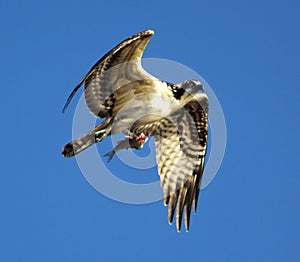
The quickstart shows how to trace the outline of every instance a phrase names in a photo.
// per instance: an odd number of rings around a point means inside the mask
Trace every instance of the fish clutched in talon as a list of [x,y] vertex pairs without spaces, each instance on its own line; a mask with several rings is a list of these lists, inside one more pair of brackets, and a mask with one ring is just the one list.
[[108,158],[108,162],[111,161],[111,160],[115,154],[117,152],[124,149],[128,150],[130,148],[138,149],[139,150],[143,148],[144,144],[148,141],[148,137],[143,134],[144,133],[139,134],[135,134],[128,131],[126,135],[124,140],[118,141],[116,147],[111,151],[104,155],[105,156]]

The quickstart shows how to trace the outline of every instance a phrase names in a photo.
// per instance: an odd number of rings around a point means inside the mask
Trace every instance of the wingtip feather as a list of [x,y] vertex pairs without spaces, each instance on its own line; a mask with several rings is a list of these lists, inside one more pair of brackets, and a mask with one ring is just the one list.
[[187,189],[186,187],[182,187],[180,190],[179,194],[177,207],[176,210],[176,223],[177,231],[180,231],[181,229],[182,219],[183,211],[185,203],[186,197]]
[[67,158],[73,157],[75,155],[74,150],[72,143],[67,143],[69,144],[65,145],[62,151],[62,155]]
[[178,198],[178,191],[171,193],[168,205],[168,220],[169,224],[172,224],[174,216],[176,206]]
[[142,32],[142,34],[147,35],[154,35],[155,34],[154,30],[150,29],[147,30]]

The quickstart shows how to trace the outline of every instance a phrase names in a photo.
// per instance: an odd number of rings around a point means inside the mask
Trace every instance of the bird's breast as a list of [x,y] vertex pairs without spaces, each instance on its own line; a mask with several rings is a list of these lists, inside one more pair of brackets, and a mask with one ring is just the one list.
[[127,97],[126,102],[122,102],[122,106],[119,106],[115,116],[114,127],[114,133],[122,132],[127,129],[129,129],[137,120],[142,123],[149,123],[157,121],[167,117],[180,108],[180,104],[174,97],[170,90],[166,88],[166,83],[159,81],[144,81],[137,84],[139,85],[132,85],[130,89],[128,90],[127,95],[123,95],[123,97]]

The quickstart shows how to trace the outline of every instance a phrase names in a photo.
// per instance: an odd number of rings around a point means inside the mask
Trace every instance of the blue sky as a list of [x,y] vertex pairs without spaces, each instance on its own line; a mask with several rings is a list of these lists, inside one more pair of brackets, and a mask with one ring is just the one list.
[[[299,1],[219,1],[105,1],[28,1],[0,0],[1,60],[0,66],[2,100],[0,104],[2,125],[0,204],[0,261],[181,261],[299,261],[300,221],[299,135],[300,131],[299,89],[300,75]],[[192,217],[190,233],[178,232],[167,223],[167,210],[161,202],[144,205],[130,205],[113,201],[94,190],[83,177],[75,159],[64,159],[60,154],[62,146],[71,139],[72,120],[76,102],[72,104],[64,116],[60,112],[68,95],[78,81],[100,57],[126,37],[146,29],[154,29],[156,33],[145,52],[145,57],[164,58],[182,63],[196,71],[206,79],[218,97],[225,115],[228,132],[226,154],[218,174],[211,184],[201,192],[197,215]],[[150,176],[149,181],[157,179],[155,167],[149,171],[129,170],[115,160],[110,163],[111,168],[130,181],[130,177]]]

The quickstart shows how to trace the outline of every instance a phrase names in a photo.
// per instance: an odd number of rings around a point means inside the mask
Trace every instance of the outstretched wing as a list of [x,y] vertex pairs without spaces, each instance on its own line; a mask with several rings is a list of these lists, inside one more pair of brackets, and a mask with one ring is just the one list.
[[183,211],[186,229],[188,232],[192,204],[194,204],[194,210],[196,213],[197,202],[200,190],[200,185],[203,172],[208,133],[208,100],[206,95],[202,93],[199,98],[191,101],[183,108],[174,114],[157,122],[141,125],[138,123],[134,125],[132,131],[137,133],[142,132],[146,135],[152,135],[155,139],[158,169],[164,194],[164,204],[168,206],[168,221],[172,225],[174,214],[176,208],[176,226],[178,231],[180,231]]
[[114,48],[98,61],[78,84],[68,98],[62,112],[64,112],[75,94],[83,83],[85,87],[84,90],[86,102],[89,109],[95,116],[102,117],[106,116],[105,106],[103,106],[106,99],[114,90],[127,83],[134,81],[150,78],[153,77],[146,72],[145,72],[141,65],[141,58],[147,45],[154,33],[151,29],[137,34],[127,39]]

